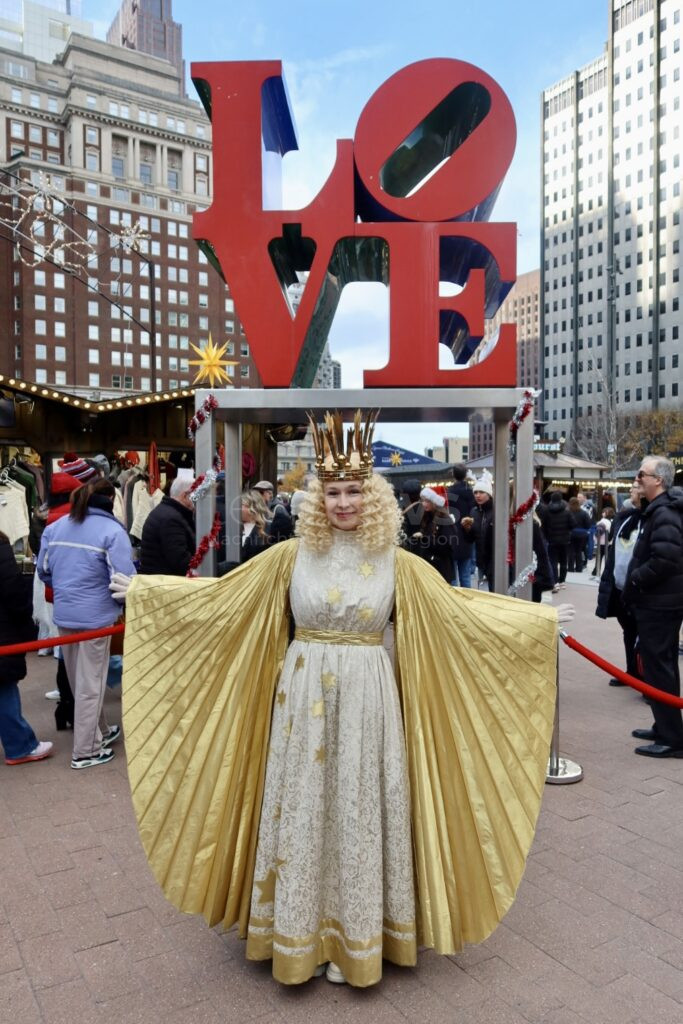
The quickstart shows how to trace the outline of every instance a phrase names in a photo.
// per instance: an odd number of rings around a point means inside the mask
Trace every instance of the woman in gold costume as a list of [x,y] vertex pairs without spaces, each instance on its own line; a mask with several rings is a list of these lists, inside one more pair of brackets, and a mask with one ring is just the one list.
[[[397,547],[401,518],[391,487],[371,469],[372,416],[362,429],[359,413],[345,438],[340,417],[327,416],[323,428],[314,424],[318,473],[300,513],[296,539],[278,545],[218,581],[138,576],[128,589],[124,684],[124,721],[133,800],[147,857],[168,898],[184,911],[203,914],[209,924],[238,925],[249,959],[272,959],[275,979],[298,984],[325,970],[331,980],[365,987],[381,979],[382,959],[414,965],[419,945],[450,954],[489,935],[513,901],[536,826],[554,714],[557,630],[554,610],[512,599],[449,587],[427,563]],[[392,612],[395,631],[395,670],[384,644]],[[297,626],[289,643],[290,615]]]

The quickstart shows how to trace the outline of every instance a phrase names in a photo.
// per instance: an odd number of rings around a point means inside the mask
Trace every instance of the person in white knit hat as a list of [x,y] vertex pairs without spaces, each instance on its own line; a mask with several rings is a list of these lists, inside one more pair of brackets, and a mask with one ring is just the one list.
[[494,554],[493,509],[493,479],[488,470],[484,470],[479,478],[475,481],[473,489],[476,506],[473,510],[472,517],[467,517],[462,520],[462,526],[474,541],[479,584],[484,583],[486,589],[492,589],[493,583]]

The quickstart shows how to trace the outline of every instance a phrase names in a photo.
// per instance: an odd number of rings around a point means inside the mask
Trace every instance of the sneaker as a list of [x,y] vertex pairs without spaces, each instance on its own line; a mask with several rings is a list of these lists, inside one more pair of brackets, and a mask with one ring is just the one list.
[[108,748],[102,748],[98,753],[86,757],[78,758],[71,758],[71,769],[81,769],[107,763],[113,759],[115,755],[114,751]]
[[116,724],[108,727],[108,728],[103,734],[103,746],[106,747],[115,742],[121,737],[121,726]]
[[18,758],[6,758],[6,764],[13,765],[43,760],[51,756],[53,751],[53,743],[48,741],[41,741],[28,755]]
[[53,690],[45,692],[45,698],[49,700],[54,700],[58,701],[60,698],[60,693],[58,689]]
[[331,961],[326,968],[326,976],[327,980],[334,984],[346,984],[346,979],[339,967]]

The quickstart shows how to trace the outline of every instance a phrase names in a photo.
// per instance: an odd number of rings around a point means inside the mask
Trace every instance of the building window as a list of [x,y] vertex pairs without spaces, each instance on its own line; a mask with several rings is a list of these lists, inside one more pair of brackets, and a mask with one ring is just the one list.
[[121,376],[117,374],[111,376],[111,384],[112,388],[121,389]]
[[173,191],[180,191],[180,173],[178,170],[169,168],[167,174],[167,187]]
[[66,361],[66,351],[65,347],[61,346],[56,346],[54,350],[54,355],[55,361],[64,362]]
[[95,388],[99,387],[100,381],[100,377],[99,373],[90,373],[88,378],[89,382],[89,386]]
[[99,364],[99,349],[88,349],[88,362],[92,364]]
[[120,156],[112,156],[112,175],[119,179],[125,178],[125,159]]
[[46,322],[47,321],[38,319],[35,322],[34,334],[39,335],[46,335],[47,331]]
[[40,384],[47,383],[47,371],[43,368],[37,368],[35,371],[35,381]]
[[43,344],[36,344],[35,349],[35,356],[36,360],[45,361],[47,358],[47,346]]

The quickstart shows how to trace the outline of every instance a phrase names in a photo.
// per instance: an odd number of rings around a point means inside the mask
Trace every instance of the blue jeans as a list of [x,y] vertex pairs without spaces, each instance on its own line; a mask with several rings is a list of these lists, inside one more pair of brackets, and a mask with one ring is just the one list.
[[457,571],[452,585],[458,585],[464,588],[471,588],[472,562],[471,556],[469,555],[464,559],[456,559],[454,563]]
[[0,737],[6,758],[11,759],[23,757],[31,753],[38,746],[38,741],[31,727],[23,717],[18,684],[14,683],[0,683]]

